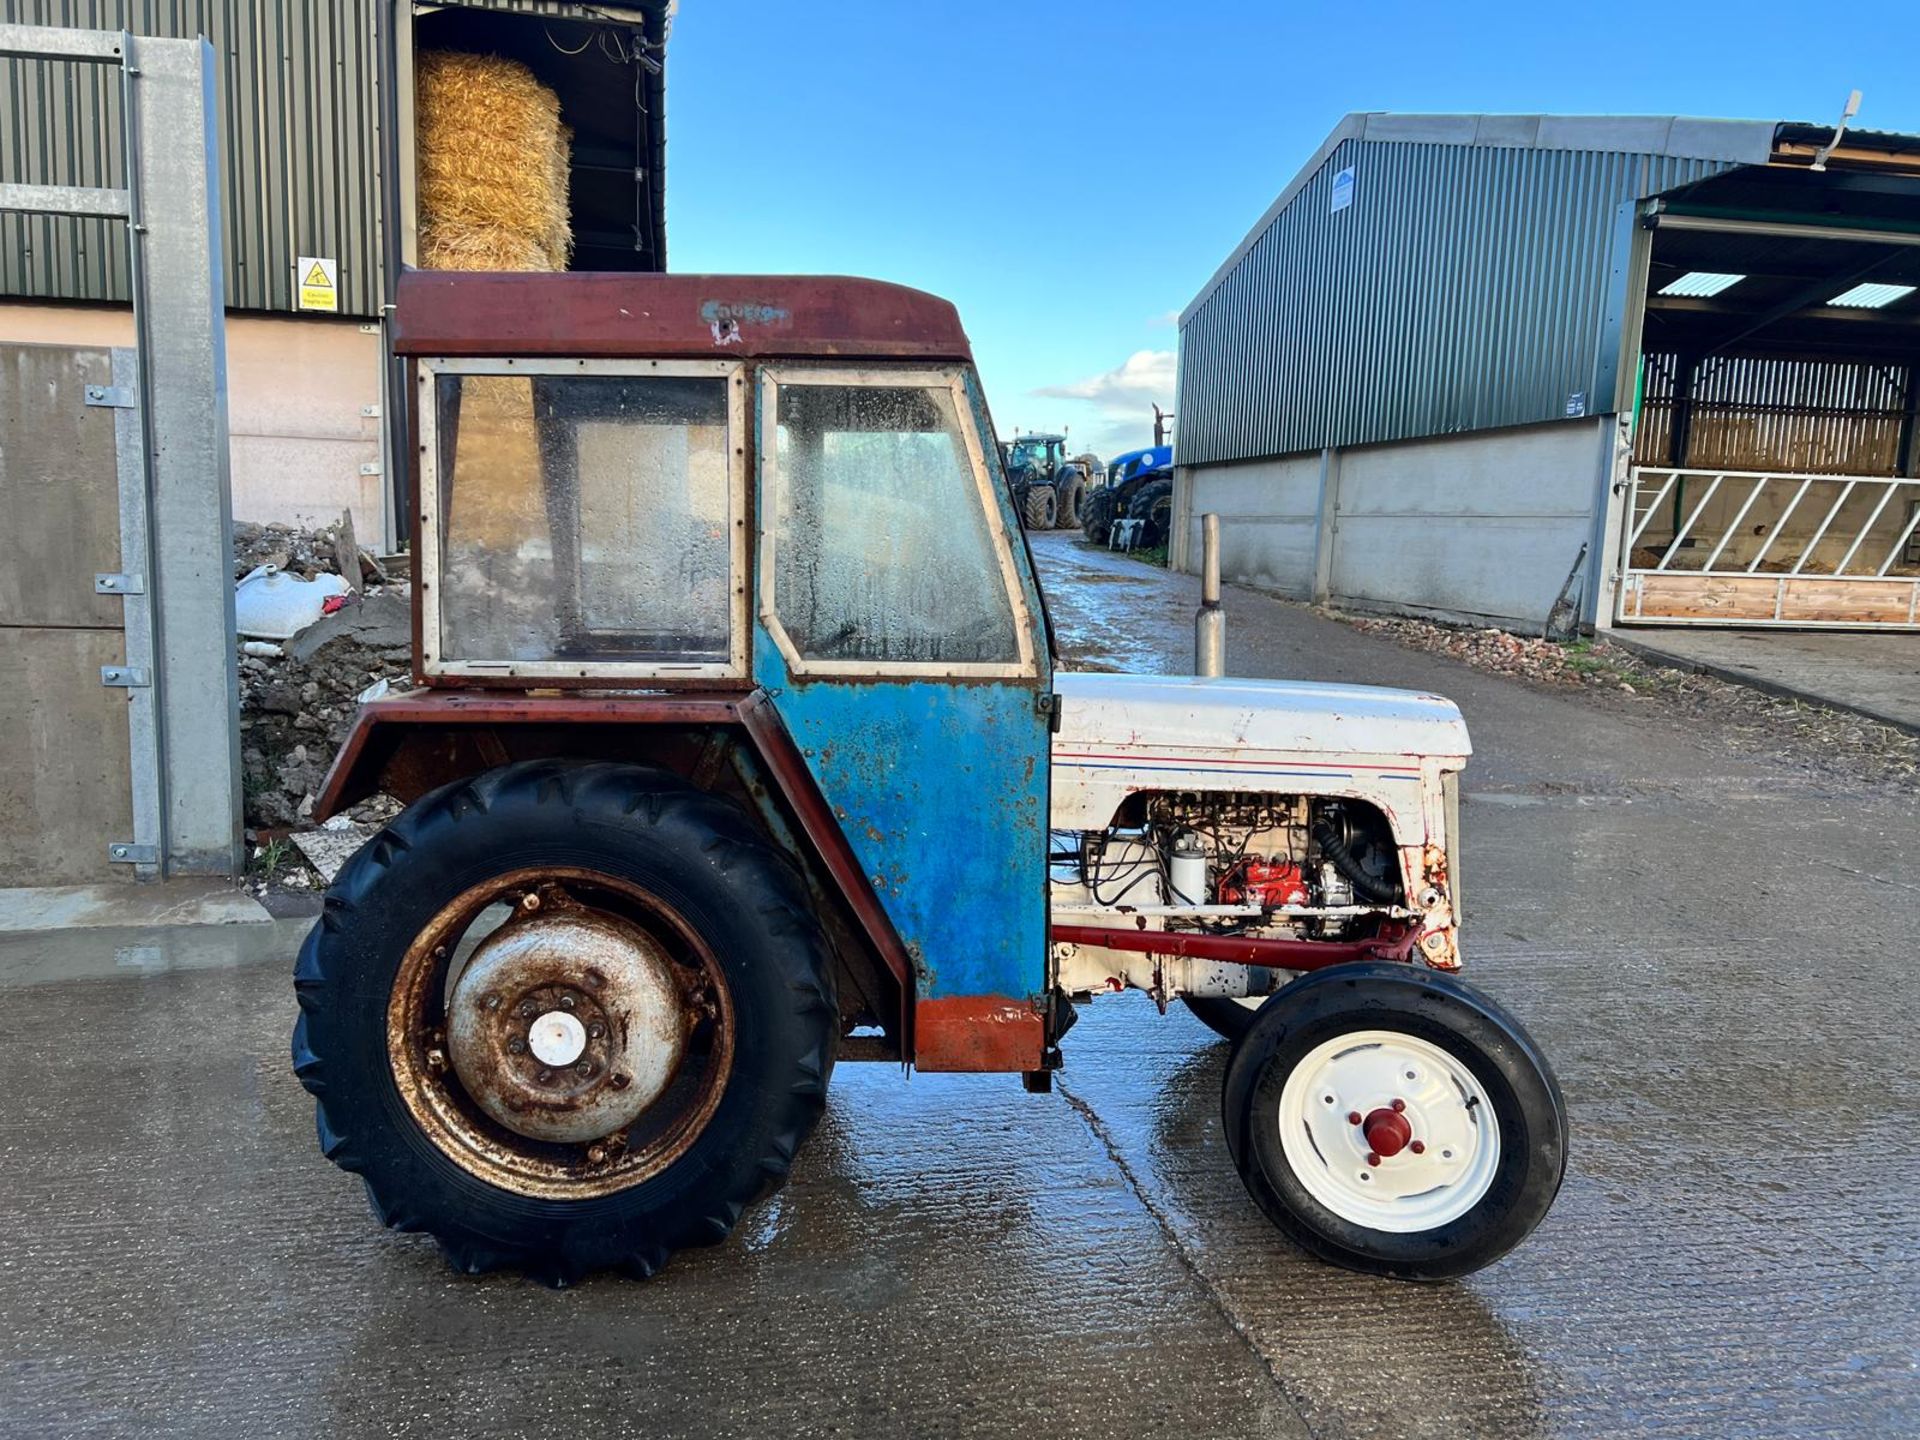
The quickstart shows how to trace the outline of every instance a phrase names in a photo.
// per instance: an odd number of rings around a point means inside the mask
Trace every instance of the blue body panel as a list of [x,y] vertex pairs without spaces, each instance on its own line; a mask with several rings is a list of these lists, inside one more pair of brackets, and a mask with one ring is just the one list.
[[1024,678],[982,679],[793,676],[772,637],[755,622],[753,678],[769,695],[916,966],[920,1000],[953,996],[1038,997],[1045,989],[1048,911],[1046,849],[1049,808],[1050,722],[1036,698],[1051,691],[1051,659],[1037,590],[979,396],[969,376],[973,415],[1028,610],[1038,674]]
[[1140,473],[1172,468],[1172,446],[1159,446],[1128,452],[1113,459],[1109,465],[1109,483],[1117,484]]
[[768,692],[916,966],[922,999],[954,995],[1030,996],[1043,991],[1046,944],[1045,842],[1048,807],[1048,731],[1029,683],[792,679],[770,637],[756,630],[756,679]]

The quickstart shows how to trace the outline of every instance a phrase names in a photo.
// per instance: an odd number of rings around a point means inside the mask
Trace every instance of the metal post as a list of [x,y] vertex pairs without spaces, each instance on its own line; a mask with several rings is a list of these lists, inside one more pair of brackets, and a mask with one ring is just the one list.
[[1220,528],[1218,513],[1208,512],[1201,517],[1203,546],[1202,569],[1202,602],[1195,621],[1195,675],[1217,677],[1225,675],[1226,638],[1225,633],[1225,612],[1221,602],[1219,543]]
[[[130,423],[117,427],[123,445],[137,437],[138,474],[122,474],[122,565],[144,581],[127,618],[128,664],[103,668],[102,682],[145,692],[130,708],[136,837],[108,843],[109,857],[149,873],[240,874],[243,860],[224,322],[224,276],[212,48],[205,40],[158,39],[111,32],[0,23],[0,55],[120,66],[127,183],[122,191],[0,184],[0,209],[125,217],[130,239],[130,282],[137,348]],[[149,668],[134,663],[143,647],[152,655]]]
[[165,866],[171,873],[240,874],[242,866],[241,795],[224,316],[223,240],[212,51],[207,41],[128,37],[128,123],[134,290],[141,361],[142,411],[148,418],[156,646],[160,724],[165,760]]

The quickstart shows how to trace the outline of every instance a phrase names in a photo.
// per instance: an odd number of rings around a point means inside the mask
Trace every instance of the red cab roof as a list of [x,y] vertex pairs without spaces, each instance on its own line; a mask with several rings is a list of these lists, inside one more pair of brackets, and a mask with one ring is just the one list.
[[707,357],[894,359],[971,362],[971,349],[952,303],[917,290],[879,281],[841,277],[731,276],[643,273],[521,273],[408,271],[401,276],[392,326],[395,352],[408,355],[686,358]]

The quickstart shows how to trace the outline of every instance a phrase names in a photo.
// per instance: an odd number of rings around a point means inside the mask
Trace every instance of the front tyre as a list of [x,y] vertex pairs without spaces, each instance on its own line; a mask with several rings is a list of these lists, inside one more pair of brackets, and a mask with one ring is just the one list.
[[1560,1187],[1566,1160],[1565,1108],[1553,1074],[1526,1031],[1491,1000],[1453,978],[1397,962],[1371,962],[1331,967],[1295,981],[1261,1007],[1230,1061],[1223,1090],[1223,1113],[1230,1151],[1249,1191],[1272,1222],[1311,1253],[1347,1268],[1416,1281],[1451,1278],[1482,1268],[1518,1244],[1544,1217]]
[[663,773],[631,766],[544,761],[508,766],[429,794],[374,838],[341,870],[297,962],[293,1069],[315,1098],[320,1146],[333,1161],[364,1179],[376,1215],[391,1227],[434,1234],[458,1270],[518,1268],[556,1286],[605,1267],[650,1275],[675,1248],[723,1240],[747,1204],[779,1183],[822,1111],[838,1027],[825,940],[809,912],[801,876],[737,808]]
[[1057,511],[1057,499],[1054,489],[1049,485],[1034,484],[1026,493],[1023,505],[1023,518],[1029,530],[1046,530],[1054,527]]

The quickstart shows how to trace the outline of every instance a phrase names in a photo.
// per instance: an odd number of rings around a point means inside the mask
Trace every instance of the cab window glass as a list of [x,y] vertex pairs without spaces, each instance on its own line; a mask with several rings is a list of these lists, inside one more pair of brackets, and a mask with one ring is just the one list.
[[437,378],[439,597],[440,659],[455,662],[571,661],[660,665],[725,663],[730,657],[729,459],[726,382],[720,378],[442,374]]
[[1014,611],[952,390],[947,387],[785,383],[779,386],[771,472],[775,613],[797,653],[806,660],[916,664],[1016,663],[1021,657]]

